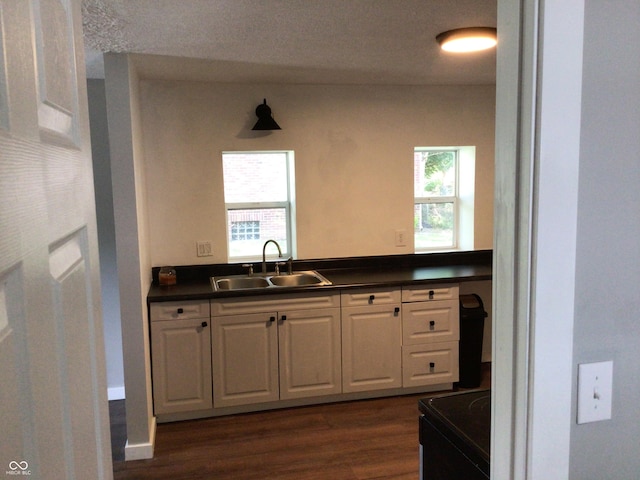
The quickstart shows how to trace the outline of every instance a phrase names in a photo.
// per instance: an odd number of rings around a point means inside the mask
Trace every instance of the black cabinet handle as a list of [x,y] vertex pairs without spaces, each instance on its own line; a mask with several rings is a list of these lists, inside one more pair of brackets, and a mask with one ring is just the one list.
[[282,315],[281,317],[281,321],[286,321],[287,318],[286,315]]
[[270,324],[271,323],[275,322],[276,318],[275,316],[271,316],[269,319]]
[[429,293],[429,299],[432,300],[434,298],[435,292],[432,290],[430,290]]
[[429,323],[430,328],[432,328],[432,330],[435,326],[435,322],[434,320],[430,320]]
[[399,314],[400,310],[400,308],[399,307],[395,307],[394,309],[394,313],[395,315]]
[[208,323],[205,321],[204,320],[201,324],[201,327],[204,328],[208,326]]
[[430,362],[429,366],[431,371],[432,370],[435,368],[435,364],[434,362]]
[[182,308],[178,308],[177,311],[178,314],[182,314],[184,313],[184,309]]
[[370,295],[369,298],[369,303],[373,303],[374,299],[375,299],[375,295]]

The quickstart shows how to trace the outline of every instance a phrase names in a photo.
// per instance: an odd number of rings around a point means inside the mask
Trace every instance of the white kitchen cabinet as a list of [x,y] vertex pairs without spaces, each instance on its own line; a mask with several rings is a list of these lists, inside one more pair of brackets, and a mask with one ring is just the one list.
[[459,293],[457,283],[446,285],[420,286],[403,287],[402,296],[403,303],[402,338],[402,349],[403,387],[410,387],[445,384],[451,384],[458,381],[459,373],[458,347],[459,339]]
[[280,399],[288,399],[341,393],[341,349],[340,310],[336,308],[290,311],[285,311],[278,316],[279,349]]
[[368,391],[402,387],[402,365],[401,348],[402,334],[401,293],[399,289],[365,289],[361,290],[346,291],[342,293],[342,346],[343,368],[343,392],[347,393]]
[[272,312],[216,317],[212,317],[213,327],[212,337],[213,359],[213,379],[214,405],[217,407],[274,401],[279,399],[278,363],[278,342],[276,318],[277,312]]
[[212,408],[211,349],[209,301],[195,302],[154,303],[150,306],[151,331],[151,348],[154,408],[155,414],[163,414],[194,411]]
[[339,295],[317,295],[271,296],[216,300],[212,303],[214,359],[213,363],[214,407],[234,406],[341,393],[340,322]]
[[457,299],[426,302],[403,303],[403,345],[410,345],[459,340],[459,304]]

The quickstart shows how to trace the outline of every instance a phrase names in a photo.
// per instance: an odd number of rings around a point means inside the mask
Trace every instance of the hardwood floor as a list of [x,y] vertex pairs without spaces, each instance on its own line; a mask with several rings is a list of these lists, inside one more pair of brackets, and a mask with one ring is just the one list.
[[[414,395],[304,407],[158,425],[154,459],[124,462],[122,458],[123,438],[115,439],[114,460],[114,476],[115,480],[176,479],[224,479],[343,480],[389,479],[401,480],[418,478],[418,400],[432,394]],[[483,387],[490,387],[490,367],[483,366]],[[117,428],[118,418],[112,419]]]

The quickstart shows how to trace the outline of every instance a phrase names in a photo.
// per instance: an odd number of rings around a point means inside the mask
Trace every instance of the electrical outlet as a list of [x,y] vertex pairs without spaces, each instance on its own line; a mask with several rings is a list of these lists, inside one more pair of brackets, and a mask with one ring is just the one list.
[[578,398],[577,423],[580,424],[611,419],[612,411],[612,387],[613,361],[607,361],[598,363],[582,364],[578,365]]
[[196,242],[197,250],[197,256],[200,257],[212,256],[213,254],[212,242],[210,241],[198,241]]
[[402,229],[399,229],[395,231],[395,243],[396,247],[401,247],[406,246],[406,230]]

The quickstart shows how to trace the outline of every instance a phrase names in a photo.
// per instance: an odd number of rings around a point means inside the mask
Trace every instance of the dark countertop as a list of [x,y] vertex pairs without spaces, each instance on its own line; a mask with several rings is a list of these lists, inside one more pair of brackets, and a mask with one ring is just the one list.
[[[214,268],[216,266],[178,267],[178,284],[173,286],[159,286],[154,280],[147,297],[148,302],[178,301],[290,293],[365,287],[391,287],[416,284],[455,283],[467,281],[488,280],[492,279],[492,258],[491,251],[406,256],[368,257],[334,260],[304,261],[294,263],[294,270],[315,270],[333,283],[328,286],[309,286],[238,290],[232,291],[214,291],[209,280],[209,276],[221,276],[242,273],[230,270],[229,266]],[[154,273],[154,279],[157,279],[157,269]],[[181,282],[181,277],[187,280]]]

